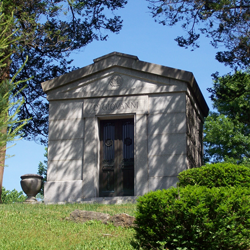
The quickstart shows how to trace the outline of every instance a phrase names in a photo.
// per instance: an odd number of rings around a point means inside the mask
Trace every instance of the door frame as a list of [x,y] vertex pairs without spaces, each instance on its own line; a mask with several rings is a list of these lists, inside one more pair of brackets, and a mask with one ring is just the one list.
[[[96,99],[87,99],[83,101],[83,121],[84,119],[83,131],[84,135],[82,168],[82,199],[88,200],[89,199],[99,197],[99,185],[100,147],[99,139],[100,124],[99,120],[113,119],[134,118],[134,196],[138,196],[143,195],[149,191],[149,180],[148,157],[148,96],[131,96],[127,97],[111,97],[104,99],[100,98]],[[108,107],[104,109],[96,109],[96,107],[102,107],[102,103],[124,102],[122,103],[134,102],[138,103],[138,106],[134,108],[121,110],[114,110]]]
[[[98,144],[98,153],[97,170],[97,197],[100,197],[105,198],[99,195],[100,188],[100,178],[99,180],[100,174],[100,160],[101,162],[100,155],[100,131],[101,127],[100,126],[100,122],[104,120],[118,120],[129,119],[133,119],[134,125],[134,158],[136,158],[135,153],[136,153],[135,148],[135,143],[136,145],[135,138],[135,114],[127,114],[125,115],[115,115],[101,116],[97,116],[97,125],[98,136],[97,140]],[[135,167],[134,165],[134,193],[135,191]],[[116,197],[115,195],[114,197]]]
[[[104,150],[104,149],[101,145],[101,140],[100,135],[104,136],[102,131],[103,127],[104,126],[101,126],[102,121],[110,122],[115,121],[119,121],[115,126],[114,130],[115,134],[114,143],[115,147],[114,150],[114,154],[116,155],[114,159],[114,183],[114,194],[112,195],[102,196],[100,197],[109,197],[124,196],[128,196],[128,193],[127,195],[123,193],[122,188],[124,183],[117,184],[122,180],[123,183],[124,180],[123,177],[125,176],[121,173],[127,169],[121,170],[120,162],[124,151],[120,147],[124,147],[124,145],[122,146],[122,141],[120,141],[118,145],[118,143],[117,138],[123,135],[122,130],[122,125],[124,121],[129,121],[129,120],[133,122],[133,144],[134,146],[135,144],[135,131],[134,120],[135,120],[133,116],[125,117],[121,118],[116,116],[115,119],[111,119],[106,117],[103,119],[98,119],[99,129],[99,178],[103,175],[102,171],[100,168],[102,164],[101,163],[101,157],[103,156]],[[133,164],[133,193],[134,195],[135,179],[135,164]],[[102,186],[100,179],[99,180],[99,196],[101,195],[100,192],[101,184]],[[135,157],[135,147],[133,146],[133,160]],[[119,136],[117,132],[121,133]],[[117,149],[120,148],[120,150]]]

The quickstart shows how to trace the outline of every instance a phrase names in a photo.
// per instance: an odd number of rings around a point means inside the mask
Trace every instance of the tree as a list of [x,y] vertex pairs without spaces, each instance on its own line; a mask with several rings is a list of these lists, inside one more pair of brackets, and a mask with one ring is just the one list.
[[205,160],[214,162],[223,161],[230,161],[234,163],[246,163],[250,165],[250,134],[249,136],[250,123],[249,119],[250,115],[250,88],[249,73],[245,72],[237,71],[239,69],[248,70],[250,61],[250,4],[249,0],[164,0],[147,0],[149,3],[149,8],[155,20],[161,24],[172,26],[180,22],[187,36],[179,36],[175,39],[179,46],[187,48],[191,46],[193,48],[199,47],[198,41],[201,35],[211,38],[211,43],[216,49],[220,45],[224,45],[226,51],[217,52],[216,57],[218,61],[230,66],[235,70],[235,74],[228,74],[222,77],[218,77],[218,73],[214,74],[215,80],[214,87],[209,89],[214,105],[218,112],[213,112],[207,117],[204,127],[204,132]]
[[250,164],[250,119],[249,121],[250,113],[250,73],[238,71],[233,74],[228,74],[222,77],[218,77],[218,74],[214,75],[214,79],[215,79],[213,88],[209,89],[213,101],[213,105],[218,111],[218,113],[210,113],[205,122],[204,129],[204,134],[205,158],[210,161],[214,162],[223,161],[228,161],[236,163],[241,163]]
[[204,133],[205,161],[216,162],[224,161],[228,161],[239,164],[239,163],[246,162],[250,157],[250,141],[249,128],[246,128],[244,124],[238,121],[217,113],[211,113],[206,119],[204,126]]
[[[57,0],[53,1],[47,0],[0,0],[2,23],[6,23],[9,17],[13,14],[13,21],[8,23],[7,29],[3,32],[4,25],[2,25],[0,33],[7,45],[1,52],[1,58],[6,66],[0,68],[1,81],[5,82],[13,77],[26,60],[28,55],[29,59],[24,68],[16,77],[18,83],[13,90],[12,94],[18,98],[24,98],[24,104],[19,107],[19,111],[16,115],[19,120],[27,120],[22,129],[23,137],[27,139],[35,139],[46,145],[48,130],[48,104],[41,87],[41,82],[57,77],[74,69],[70,64],[73,61],[68,59],[70,52],[78,50],[94,40],[107,40],[107,35],[102,32],[106,30],[116,33],[122,28],[122,22],[120,16],[114,16],[110,19],[108,10],[113,11],[124,6],[127,2],[123,0]],[[0,198],[1,192],[3,173],[3,168],[0,168]],[[4,163],[5,149],[4,147],[0,156],[0,161]],[[23,79],[28,79],[26,89]],[[18,125],[13,127],[13,131],[18,131]]]
[[247,72],[237,71],[231,75],[231,73],[224,75],[226,76],[219,77],[218,73],[213,75],[214,79],[214,83],[213,88],[209,88],[208,90],[211,94],[211,99],[213,102],[213,106],[218,109],[219,113],[223,114],[232,119],[234,119],[247,125],[250,126],[250,119],[249,121],[250,113],[250,72],[246,71]]
[[[17,94],[19,94],[22,89],[13,94],[13,92],[17,87],[20,84],[24,83],[26,80],[15,82],[15,78],[20,72],[24,66],[24,63],[21,67],[12,78],[11,80],[5,79],[4,80],[6,64],[7,66],[6,59],[10,56],[5,54],[6,50],[10,47],[13,42],[17,41],[18,38],[13,38],[15,31],[9,34],[9,27],[13,25],[13,16],[6,17],[1,11],[1,4],[0,7],[0,69],[0,127],[0,158],[4,160],[2,160],[0,166],[0,202],[1,204],[2,184],[2,180],[4,169],[4,162],[6,150],[6,144],[9,142],[14,141],[19,134],[23,127],[27,122],[27,120],[19,120],[17,115],[20,109],[24,102],[23,98],[17,98]],[[25,61],[27,63],[27,57]]]
[[217,48],[221,43],[228,50],[216,53],[216,59],[221,62],[234,68],[238,66],[241,68],[248,68],[250,61],[250,31],[249,27],[250,21],[250,4],[249,0],[177,0],[146,0],[150,3],[149,8],[155,20],[161,24],[172,26],[180,22],[187,36],[179,36],[175,39],[178,43],[179,46],[186,48],[190,46],[194,48],[199,47],[198,40],[202,34],[211,39],[211,44]]
[[[68,59],[71,52],[79,50],[94,40],[107,40],[107,31],[118,33],[123,25],[120,16],[109,17],[111,12],[123,7],[128,2],[124,0],[59,0],[55,1],[45,0],[2,0],[4,11],[8,13],[14,11],[16,22],[15,28],[18,29],[17,35],[23,37],[16,44],[16,50],[11,56],[12,62],[9,69],[10,75],[13,75],[24,61],[28,54],[29,60],[25,66],[23,71],[18,75],[18,80],[28,78],[33,75],[35,77],[28,81],[27,88],[21,91],[20,95],[24,97],[25,101],[18,115],[20,119],[26,119],[33,117],[25,126],[23,130],[25,139],[39,141],[46,146],[48,131],[48,103],[41,87],[41,82],[57,77],[75,69],[71,64],[72,60]],[[24,87],[20,84],[19,88]]]
[[38,166],[38,170],[37,174],[41,175],[43,178],[42,185],[41,189],[39,193],[43,196],[44,194],[44,184],[47,180],[47,175],[48,159],[48,149],[46,146],[45,151],[44,157],[46,158],[43,163],[40,161]]

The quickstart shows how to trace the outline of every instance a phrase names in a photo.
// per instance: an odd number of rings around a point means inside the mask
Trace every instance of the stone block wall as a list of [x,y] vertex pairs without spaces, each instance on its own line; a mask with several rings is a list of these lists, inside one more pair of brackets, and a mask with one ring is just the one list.
[[186,169],[186,160],[185,162],[186,154],[186,123],[185,102],[186,100],[185,93],[170,93],[158,95],[149,96],[148,134],[148,157],[149,179],[149,190],[166,189],[171,186],[176,185],[178,173]]
[[189,96],[187,96],[186,99],[186,109],[187,131],[187,164],[188,169],[202,166],[203,164],[203,123],[199,114],[199,111],[195,106],[191,100]]
[[49,132],[48,155],[48,170],[47,177],[48,175],[47,183],[45,184],[46,200],[50,201],[60,201],[63,199],[57,194],[61,194],[64,200],[80,200],[82,195],[82,167],[84,128],[84,121],[82,118],[82,101],[78,100],[67,100],[63,101],[54,101],[50,102],[49,113]]

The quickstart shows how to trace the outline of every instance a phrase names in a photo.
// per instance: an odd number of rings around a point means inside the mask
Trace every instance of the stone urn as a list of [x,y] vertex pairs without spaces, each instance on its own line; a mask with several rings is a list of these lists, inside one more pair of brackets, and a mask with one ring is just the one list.
[[42,181],[43,177],[41,175],[35,174],[26,174],[21,176],[21,186],[24,192],[28,197],[25,202],[37,202],[36,198],[35,197],[38,193],[40,190],[42,185]]

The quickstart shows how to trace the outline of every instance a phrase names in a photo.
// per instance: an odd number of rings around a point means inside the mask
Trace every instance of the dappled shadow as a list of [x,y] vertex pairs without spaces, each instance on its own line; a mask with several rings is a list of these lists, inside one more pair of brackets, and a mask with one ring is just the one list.
[[[198,104],[203,112],[204,116],[207,116],[208,112],[208,107],[195,79],[193,73],[187,71],[141,61],[135,56],[133,56],[116,52],[114,52],[99,58],[95,59],[93,64],[87,66],[64,75],[49,81],[42,83],[43,90],[47,93],[49,99],[63,98],[63,94],[55,89],[60,87],[64,94],[64,98],[82,98],[90,96],[94,93],[100,96],[106,92],[104,85],[112,79],[104,79],[117,71],[125,78],[123,82],[127,82],[126,75],[134,75],[135,78],[157,84],[159,83],[167,85],[169,80],[175,80],[174,86],[178,86],[182,83],[186,84],[192,93]],[[121,88],[119,93],[120,95],[127,94],[136,94],[131,89],[137,89],[141,92],[136,93],[144,93],[140,83],[135,83],[126,89]],[[82,86],[85,86],[85,91],[82,87],[80,91],[76,89]],[[168,90],[163,88],[158,91],[166,91]],[[168,92],[177,91],[177,89],[172,89]],[[114,91],[113,95],[117,95],[118,93]],[[70,91],[71,89],[72,93],[64,93]],[[115,91],[117,86],[113,86]],[[156,92],[155,86],[152,86]],[[89,83],[90,87],[86,87]],[[80,93],[75,93],[74,91],[78,92]]]
[[49,131],[48,158],[47,182],[45,186],[45,202],[77,201],[82,199],[82,163],[83,141],[84,135],[83,130],[84,126],[82,118],[82,101],[71,101],[67,100],[65,101],[55,101],[50,102]]
[[137,130],[137,155],[138,159],[137,168],[137,179],[138,195],[140,195],[151,190],[161,189],[176,185],[178,173],[186,169],[186,105],[186,97],[185,93],[169,93],[165,94],[153,95],[149,96],[149,107],[148,105],[149,115],[138,118],[136,126],[138,126]]
[[[117,115],[135,117],[135,195],[141,195],[151,190],[161,189],[176,185],[178,173],[188,168],[188,163],[193,151],[201,150],[195,146],[201,141],[200,127],[203,119],[199,120],[199,125],[188,125],[191,118],[187,114],[187,94],[189,90],[202,114],[206,115],[208,110],[206,104],[192,73],[159,65],[139,61],[137,57],[116,53],[97,59],[93,64],[43,84],[43,89],[47,91],[50,102],[48,165],[48,181],[45,187],[45,202],[78,201],[98,196],[99,180],[99,137],[98,119],[107,116],[112,119]],[[198,141],[193,139],[199,133]],[[190,126],[195,127],[194,131]],[[199,119],[196,114],[195,119]]]
[[97,134],[97,119],[96,117],[92,117],[90,118],[86,118],[85,121],[85,133],[84,137],[83,170],[83,197],[85,198],[96,197],[97,195],[97,191],[98,169],[98,158],[99,150]]
[[46,182],[44,187],[45,197],[44,202],[47,204],[51,203],[70,202],[78,202],[82,200],[83,189],[82,186],[82,181],[71,181],[57,182],[53,182],[49,181],[51,182]]

